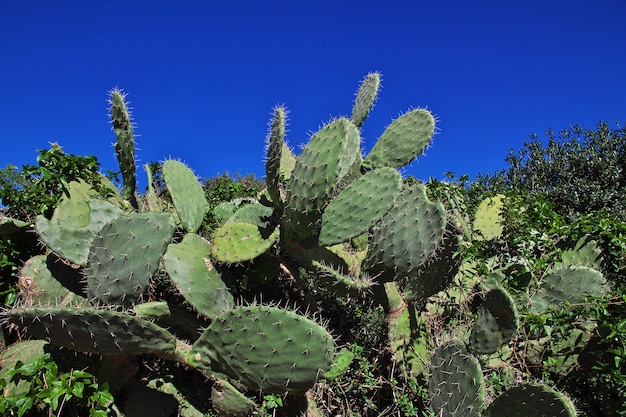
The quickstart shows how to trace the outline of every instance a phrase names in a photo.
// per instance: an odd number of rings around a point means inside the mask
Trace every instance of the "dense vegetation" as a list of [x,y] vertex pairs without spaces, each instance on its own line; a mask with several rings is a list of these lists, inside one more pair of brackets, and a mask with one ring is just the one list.
[[[284,144],[284,109],[277,107],[269,137],[266,180],[227,174],[199,182],[186,166],[174,160],[146,165],[150,186],[143,192],[136,192],[132,147],[117,145],[122,181],[112,172],[102,176],[97,158],[65,154],[58,144],[40,152],[36,165],[0,169],[0,282],[6,310],[3,314],[4,351],[0,356],[0,412],[4,415],[130,416],[155,415],[343,415],[348,416],[413,415],[573,415],[626,416],[626,231],[624,130],[601,122],[593,131],[574,126],[542,142],[536,137],[506,159],[507,169],[471,182],[465,177],[443,181],[402,178],[395,171],[418,155],[430,141],[434,127],[429,113],[419,110],[407,113],[363,160],[358,149],[358,132],[378,92],[378,74],[370,74],[361,85],[350,120],[339,119],[321,129],[297,157]],[[259,338],[242,354],[235,346],[247,339],[248,328],[261,335],[276,330],[282,339],[302,340],[301,357],[285,368],[268,357],[291,354],[288,345],[279,348]],[[134,139],[121,93],[112,93],[112,109],[118,142]],[[109,240],[113,234],[142,241],[139,249]],[[144,265],[126,266],[135,252],[155,268],[143,271]],[[341,153],[339,168],[333,172],[324,156]],[[396,133],[410,149],[394,154]],[[263,379],[254,377],[256,359],[263,361]],[[128,286],[109,276],[130,275]],[[163,235],[162,249],[154,249],[156,235]],[[305,370],[307,361],[314,362],[312,375]],[[406,127],[419,144],[406,139]],[[325,350],[334,349],[331,365]]]

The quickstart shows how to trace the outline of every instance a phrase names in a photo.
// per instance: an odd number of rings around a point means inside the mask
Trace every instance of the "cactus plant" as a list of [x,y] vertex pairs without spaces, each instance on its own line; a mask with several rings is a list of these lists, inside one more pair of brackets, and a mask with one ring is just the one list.
[[305,391],[329,370],[332,363],[335,348],[333,338],[324,327],[309,319],[294,312],[270,306],[247,306],[233,309],[217,317],[194,345],[190,353],[190,363],[194,366],[217,370],[251,388],[273,393],[280,393],[292,391]]

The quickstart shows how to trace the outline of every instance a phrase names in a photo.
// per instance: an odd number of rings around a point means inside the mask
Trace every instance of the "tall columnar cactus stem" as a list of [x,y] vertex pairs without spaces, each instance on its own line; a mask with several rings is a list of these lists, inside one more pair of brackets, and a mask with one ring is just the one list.
[[377,97],[380,85],[380,73],[376,72],[368,74],[362,82],[356,96],[352,111],[352,114],[350,120],[354,125],[360,128],[368,115]]
[[555,390],[543,385],[525,383],[510,389],[494,400],[482,415],[485,417],[497,417],[501,416],[520,417],[550,416],[573,417],[577,415],[575,407],[571,400],[564,395]]
[[283,198],[281,195],[281,184],[282,180],[281,163],[284,146],[286,111],[284,107],[276,107],[274,111],[274,116],[267,141],[266,174],[266,180],[267,190],[271,199],[276,207],[281,207],[283,203]]
[[327,206],[322,216],[322,223],[319,240],[319,245],[328,246],[345,242],[368,231],[394,204],[400,192],[402,181],[401,175],[393,168],[381,168],[370,172],[357,179],[339,193]]
[[422,154],[432,140],[435,128],[435,120],[431,113],[425,109],[417,109],[406,113],[391,123],[379,138],[377,142],[366,157],[362,164],[365,169],[373,169],[385,166],[397,168],[403,167]]
[[175,337],[168,331],[151,322],[128,314],[115,311],[88,307],[82,308],[64,308],[37,307],[26,309],[13,309],[5,313],[7,322],[20,328],[28,335],[35,338],[46,340],[55,345],[69,348],[81,352],[101,354],[140,354],[144,353],[173,354],[177,347]]
[[174,160],[166,160],[163,165],[163,176],[168,190],[171,196],[182,225],[185,230],[190,233],[195,233],[200,227],[208,207],[208,203],[204,195],[204,191],[202,185],[191,170],[181,162]]
[[469,347],[474,353],[487,354],[496,352],[503,344],[507,343],[513,339],[517,333],[519,325],[519,321],[516,307],[512,298],[504,288],[494,288],[487,293],[484,300],[473,328],[470,337]]
[[114,131],[116,135],[117,141],[115,145],[115,149],[123,179],[124,186],[123,193],[123,197],[128,200],[135,209],[139,209],[136,194],[136,181],[135,148],[133,128],[129,111],[125,100],[126,94],[116,88],[110,92],[111,117]]
[[269,306],[249,306],[236,308],[217,317],[194,344],[189,356],[190,365],[206,369],[212,369],[223,373],[251,389],[259,389],[269,393],[302,392],[312,387],[330,368],[334,357],[335,345],[332,337],[325,328],[308,318],[291,311]]
[[235,300],[209,259],[211,248],[210,244],[199,236],[194,234],[187,234],[180,243],[170,244],[163,258],[164,267],[173,282],[186,301],[190,303],[199,314],[212,319],[218,315],[233,308]]
[[91,293],[104,303],[131,305],[136,302],[147,287],[152,274],[156,271],[163,255],[174,234],[175,228],[174,220],[169,214],[161,213],[135,213],[121,216],[105,225],[94,239],[89,257],[89,266],[86,270],[87,284]]
[[468,353],[462,343],[453,340],[437,348],[431,362],[431,371],[428,381],[428,389],[430,396],[430,409],[436,416],[471,416],[479,417],[485,403],[485,390],[482,372],[478,360]]
[[321,211],[331,198],[333,191],[339,182],[345,178],[351,171],[360,154],[360,137],[358,129],[344,117],[325,126],[312,137],[299,156],[293,171],[289,185],[287,198],[286,217],[286,234],[290,240],[298,241],[310,236],[316,228],[321,216]]

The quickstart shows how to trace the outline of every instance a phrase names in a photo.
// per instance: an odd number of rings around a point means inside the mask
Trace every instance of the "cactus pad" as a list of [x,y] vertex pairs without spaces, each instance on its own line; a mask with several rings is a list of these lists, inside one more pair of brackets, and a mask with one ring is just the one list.
[[15,325],[31,337],[48,341],[55,345],[69,348],[81,352],[103,354],[133,354],[167,352],[174,351],[176,347],[175,338],[171,333],[151,322],[131,315],[115,311],[92,308],[46,308],[15,309],[7,311],[5,315],[9,324]]
[[373,169],[386,166],[396,168],[400,168],[406,165],[423,153],[431,141],[434,134],[435,126],[435,120],[431,113],[425,109],[417,109],[404,114],[390,124],[380,137],[363,162],[363,167],[367,169]]
[[187,302],[191,304],[197,312],[209,318],[213,318],[222,312],[232,309],[234,302],[234,298],[209,260],[211,245],[199,236],[194,234],[186,234],[180,244],[170,244],[163,258],[163,264],[171,279]]
[[526,383],[510,389],[494,400],[484,412],[484,417],[497,417],[501,416],[518,417],[552,416],[567,417],[574,417],[577,415],[575,407],[570,399],[558,392],[546,386],[536,384]]
[[281,204],[281,182],[282,178],[281,167],[281,160],[284,147],[285,126],[286,112],[284,107],[277,107],[274,111],[274,117],[272,121],[268,138],[266,164],[266,183],[268,192],[271,199],[275,205]]
[[362,82],[356,95],[355,101],[352,110],[350,121],[356,126],[360,128],[370,111],[377,97],[380,85],[380,73],[374,72],[369,74],[368,74]]
[[587,295],[596,296],[603,296],[608,290],[607,285],[602,273],[592,268],[584,266],[572,266],[568,267],[559,267],[555,268],[541,281],[540,286],[536,294],[531,297],[531,311],[540,314],[552,307],[557,307],[566,302],[572,304],[582,303]]
[[457,341],[451,341],[436,349],[431,363],[430,374],[428,381],[428,389],[430,396],[430,409],[435,415],[448,416],[479,416],[485,402],[485,390],[481,368],[477,359],[469,354],[461,343]]
[[94,239],[89,257],[89,266],[86,270],[87,283],[90,292],[100,300],[106,303],[129,305],[135,302],[147,287],[151,276],[157,269],[175,230],[175,225],[172,217],[164,213],[135,213],[121,216],[105,225]]
[[311,388],[319,378],[329,371],[333,360],[335,347],[333,339],[326,329],[310,319],[291,311],[269,306],[248,306],[234,309],[217,317],[193,346],[189,359],[190,365],[222,372],[251,389],[259,389],[269,393],[300,392]]
[[279,232],[277,228],[269,237],[264,238],[256,225],[244,222],[235,222],[231,223],[227,223],[215,231],[213,238],[213,246],[211,250],[212,257],[220,262],[232,264],[251,260],[265,252],[277,241]]
[[485,198],[479,205],[476,211],[473,226],[473,230],[479,233],[480,238],[487,240],[495,239],[501,236],[503,231],[502,220],[502,212],[504,204],[504,195],[497,195],[495,196]]
[[447,220],[447,215],[441,203],[431,203],[426,195],[426,189],[424,185],[418,183],[402,191],[395,204],[390,210],[380,221],[375,228],[366,262],[367,268],[374,269],[373,273],[379,273],[376,269],[377,264],[381,264],[393,275],[407,275],[418,270],[438,249],[442,243]]
[[163,165],[163,177],[181,222],[186,231],[192,233],[196,232],[199,228],[204,218],[208,205],[202,186],[192,171],[180,161],[172,160],[166,160]]
[[484,300],[473,328],[470,337],[469,347],[472,352],[482,354],[494,353],[502,345],[511,341],[518,331],[519,321],[515,304],[512,298],[506,290],[502,288],[494,288],[487,293]]
[[402,180],[401,175],[393,168],[381,168],[370,172],[357,179],[339,193],[326,208],[322,216],[322,225],[319,240],[320,245],[328,246],[347,241],[366,232],[370,228],[393,206],[400,191]]
[[360,137],[358,129],[344,117],[325,126],[312,137],[300,154],[291,175],[287,196],[287,205],[285,213],[288,221],[286,232],[291,239],[299,240],[310,235],[321,215],[321,210],[331,197],[334,188],[350,172],[360,155]]

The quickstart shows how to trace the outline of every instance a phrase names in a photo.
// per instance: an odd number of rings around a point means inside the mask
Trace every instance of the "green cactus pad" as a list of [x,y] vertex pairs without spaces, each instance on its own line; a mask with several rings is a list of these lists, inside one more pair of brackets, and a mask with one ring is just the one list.
[[65,197],[59,204],[50,220],[40,215],[35,218],[35,228],[41,240],[54,252],[61,257],[79,265],[86,265],[88,258],[90,245],[95,236],[105,224],[121,215],[121,210],[109,202],[81,197],[71,191],[70,198]]
[[270,218],[273,212],[272,208],[263,205],[257,202],[253,202],[253,203],[245,205],[238,209],[225,223],[232,223],[241,222],[253,224],[264,230],[270,229]]
[[562,262],[557,264],[558,267],[581,266],[585,266],[600,270],[602,261],[601,254],[601,250],[597,245],[596,241],[592,240],[588,240],[588,236],[584,236],[578,240],[574,248],[562,252],[561,256]]
[[276,307],[262,306],[240,307],[225,313],[214,320],[194,345],[189,357],[189,363],[193,366],[222,372],[251,389],[259,389],[269,393],[302,392],[312,387],[330,368],[333,360],[335,348],[333,339],[326,329],[310,319],[296,313]]
[[85,300],[82,296],[71,291],[67,288],[63,286],[61,282],[54,277],[48,267],[48,256],[44,255],[39,255],[29,259],[21,269],[18,281],[18,285],[21,291],[23,303],[27,305],[42,305],[65,306],[79,303]]
[[494,288],[487,293],[479,312],[470,336],[469,348],[472,352],[482,354],[488,354],[496,352],[503,344],[507,343],[513,339],[517,333],[519,325],[519,321],[516,307],[512,298],[506,290],[502,288]]
[[433,256],[414,273],[409,276],[403,291],[407,301],[417,301],[434,295],[448,287],[453,280],[460,268],[461,260],[456,256],[461,244],[461,237],[451,232],[449,237],[444,240],[441,246]]
[[423,153],[431,141],[434,134],[435,126],[435,120],[431,113],[425,109],[417,109],[406,113],[391,123],[379,138],[377,142],[366,157],[362,164],[365,169],[373,169],[386,166],[396,168],[400,168],[406,165]]
[[345,242],[364,233],[374,225],[394,204],[402,186],[402,177],[394,168],[380,168],[364,175],[357,179],[334,198],[326,208],[322,216],[322,224],[319,239],[320,245],[327,246]]
[[428,384],[428,390],[430,397],[430,409],[435,415],[448,416],[474,416],[479,417],[485,403],[485,390],[482,372],[478,360],[467,352],[462,343],[453,340],[437,348],[432,359]]
[[156,271],[176,228],[173,218],[169,215],[164,213],[135,213],[121,216],[106,224],[94,239],[89,256],[89,267],[85,270],[89,291],[102,302],[110,304],[132,305],[138,299],[147,287],[151,276]]
[[552,307],[557,307],[561,306],[565,303],[576,304],[584,302],[587,295],[596,296],[603,296],[608,290],[606,281],[601,272],[589,267],[583,266],[572,266],[568,267],[558,267],[553,269],[541,282],[538,291],[531,298],[531,311],[535,313],[540,314],[546,311]]
[[173,352],[176,347],[175,338],[171,333],[151,322],[131,315],[115,311],[92,308],[62,308],[37,307],[26,309],[15,309],[5,312],[6,321],[10,324],[14,325],[23,330],[30,337],[45,340],[55,345],[69,348],[81,352],[103,354],[132,354],[168,352]]
[[211,263],[210,258],[211,245],[199,236],[194,234],[186,234],[180,244],[170,244],[163,258],[163,265],[171,280],[188,303],[192,305],[196,311],[204,316],[212,319],[219,314],[231,309],[234,305],[234,298]]
[[417,183],[403,190],[394,205],[375,227],[365,265],[372,271],[372,276],[381,273],[378,266],[383,266],[392,277],[398,275],[405,276],[416,271],[436,253],[443,241],[447,220],[447,215],[441,203],[431,203],[426,195],[425,185]]
[[360,155],[360,137],[358,129],[344,117],[325,126],[312,137],[300,154],[292,173],[287,194],[287,205],[285,213],[288,221],[286,231],[290,239],[297,241],[309,236],[321,217],[321,210],[332,196],[332,192],[340,181],[348,175]]
[[232,264],[251,260],[265,252],[278,240],[279,234],[278,228],[266,238],[262,236],[258,226],[244,222],[236,222],[232,223],[227,223],[215,231],[213,238],[213,246],[211,250],[211,256],[220,262]]
[[485,198],[479,205],[476,211],[473,226],[474,232],[478,232],[477,240],[490,240],[501,237],[503,230],[502,219],[502,212],[504,205],[504,195],[497,195],[495,196]]
[[284,148],[285,124],[286,114],[285,108],[277,106],[274,110],[274,115],[267,141],[266,176],[265,180],[270,198],[276,205],[281,204],[281,183],[282,179],[281,166],[282,153]]
[[518,417],[552,416],[567,417],[574,417],[577,415],[575,407],[571,400],[564,395],[555,390],[543,385],[526,383],[510,389],[494,400],[487,408],[483,414],[484,417],[501,417],[499,416]]
[[199,228],[204,218],[208,205],[202,186],[195,175],[186,165],[179,161],[173,160],[168,160],[163,163],[163,177],[183,227],[187,232],[192,233],[196,232]]
[[362,82],[356,95],[355,101],[352,110],[350,121],[356,126],[360,128],[367,117],[377,97],[380,85],[380,73],[376,72],[368,74]]
[[134,152],[135,148],[133,128],[129,111],[125,99],[126,95],[120,89],[115,89],[110,92],[110,110],[113,127],[116,137],[115,149],[123,179],[124,186],[123,195],[131,204],[136,210],[138,207],[136,196],[136,169]]

